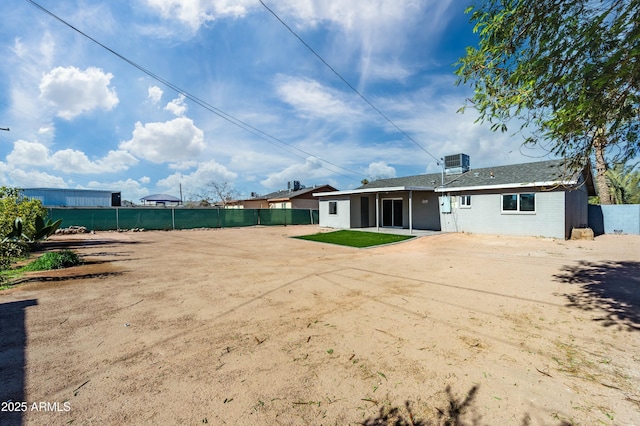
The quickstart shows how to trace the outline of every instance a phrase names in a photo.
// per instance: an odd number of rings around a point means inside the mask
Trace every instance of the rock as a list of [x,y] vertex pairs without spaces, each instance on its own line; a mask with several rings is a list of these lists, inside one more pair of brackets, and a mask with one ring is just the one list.
[[572,231],[570,240],[594,240],[594,233],[592,229],[590,228],[573,228]]

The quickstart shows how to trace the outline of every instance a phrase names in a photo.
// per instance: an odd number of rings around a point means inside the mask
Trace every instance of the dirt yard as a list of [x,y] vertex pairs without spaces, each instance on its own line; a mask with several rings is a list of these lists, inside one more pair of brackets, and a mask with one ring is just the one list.
[[49,248],[69,247],[81,254],[87,264],[67,270],[29,275],[25,284],[0,292],[0,381],[0,424],[53,425],[170,425],[335,425],[405,425],[473,424],[483,425],[640,424],[640,236],[607,235],[588,241],[450,234],[423,237],[389,246],[361,250],[288,238],[319,231],[316,225],[232,229],[55,236]]

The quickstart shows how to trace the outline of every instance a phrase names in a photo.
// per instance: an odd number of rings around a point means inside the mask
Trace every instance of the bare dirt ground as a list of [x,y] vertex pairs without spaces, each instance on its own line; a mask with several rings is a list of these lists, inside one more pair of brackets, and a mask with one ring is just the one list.
[[57,425],[231,424],[290,425],[478,424],[483,425],[640,424],[640,236],[607,235],[588,241],[450,234],[422,237],[391,246],[357,249],[296,240],[289,236],[318,232],[317,226],[280,227],[56,236],[49,245],[76,249],[87,264],[67,270],[29,275],[26,283],[0,293],[0,320],[3,327],[0,350],[0,401],[27,402],[26,411],[0,412],[0,424]]

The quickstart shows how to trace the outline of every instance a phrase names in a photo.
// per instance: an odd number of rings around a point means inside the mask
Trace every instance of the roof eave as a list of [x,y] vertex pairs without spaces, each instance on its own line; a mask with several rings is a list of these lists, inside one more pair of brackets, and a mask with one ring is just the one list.
[[548,181],[524,183],[509,183],[493,185],[482,185],[458,187],[440,187],[435,189],[435,192],[469,191],[476,190],[505,189],[540,187],[551,187],[574,186],[578,183],[575,179],[570,181]]
[[331,196],[351,195],[371,193],[388,192],[411,191],[409,190],[422,191],[433,191],[434,187],[406,186],[399,186],[395,187],[387,187],[367,188],[363,188],[351,190],[346,190],[329,192],[313,193],[314,196],[322,197]]

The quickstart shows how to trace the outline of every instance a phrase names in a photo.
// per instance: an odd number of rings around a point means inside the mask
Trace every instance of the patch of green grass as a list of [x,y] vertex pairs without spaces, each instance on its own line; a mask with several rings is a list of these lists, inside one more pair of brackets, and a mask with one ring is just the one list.
[[56,252],[48,252],[44,254],[37,259],[24,266],[20,267],[4,269],[0,271],[0,290],[4,290],[13,287],[13,282],[18,279],[26,272],[59,269],[65,268],[82,264],[82,261],[76,253],[70,250],[64,250]]
[[56,252],[48,252],[44,254],[37,259],[22,268],[22,271],[39,271],[55,269],[61,269],[78,265],[82,263],[80,259],[76,253],[70,250],[64,250]]
[[414,237],[412,236],[407,236],[391,234],[360,231],[342,230],[338,231],[294,237],[300,239],[335,244],[361,248],[393,243],[403,241]]

